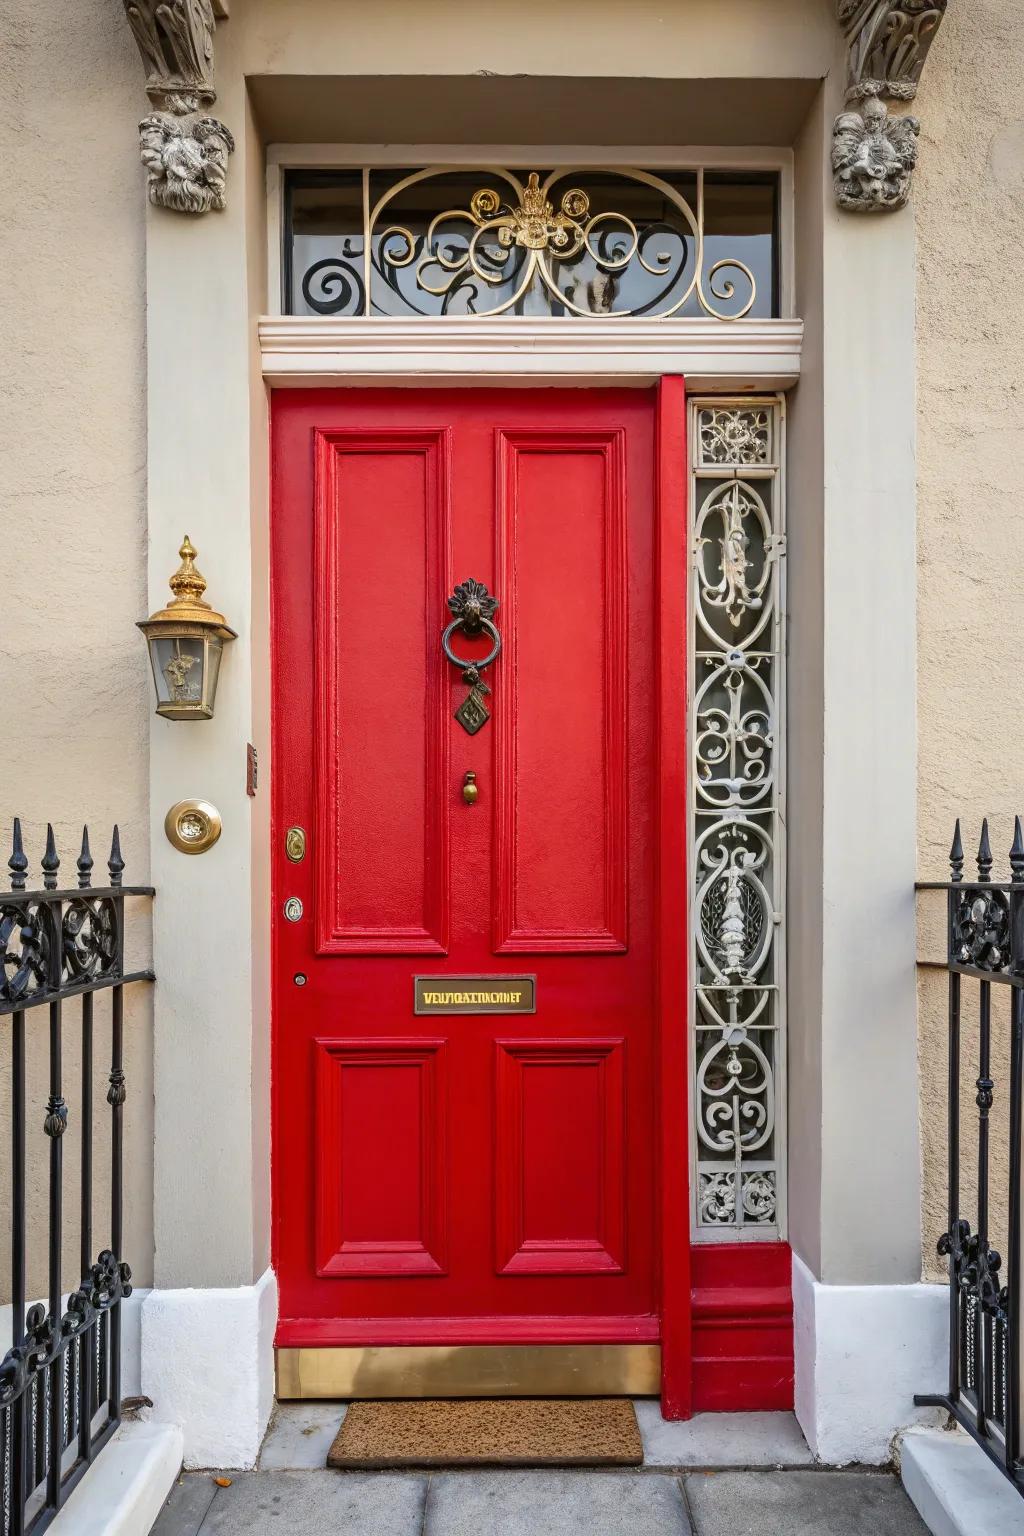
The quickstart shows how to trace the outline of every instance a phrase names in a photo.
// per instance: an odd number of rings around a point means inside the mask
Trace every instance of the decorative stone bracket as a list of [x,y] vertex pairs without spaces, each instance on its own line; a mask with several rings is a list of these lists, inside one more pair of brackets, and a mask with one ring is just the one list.
[[915,95],[927,54],[947,7],[948,0],[837,0],[837,16],[849,46],[849,70],[846,99],[850,109],[837,116],[833,131],[832,163],[836,199],[842,209],[872,213],[898,210],[908,202],[918,149],[919,120],[911,115],[890,117],[885,101],[910,101]]
[[[890,117],[885,102],[913,99],[928,52],[949,0],[836,0],[837,16],[849,46],[848,108],[834,121],[832,159],[836,200],[842,208],[860,212],[893,211],[907,204],[917,155],[918,120],[912,116]],[[125,10],[147,70],[146,90],[156,110],[140,122],[140,153],[148,175],[148,196],[155,205],[193,214],[225,207],[227,163],[235,145],[230,130],[207,110],[214,102],[214,35],[218,17],[227,15],[227,0],[124,0]]]
[[228,14],[224,0],[124,0],[125,11],[147,70],[146,89],[155,110],[140,122],[140,153],[148,178],[148,197],[153,204],[177,211],[195,214],[225,207],[227,162],[235,144],[229,129],[208,111],[216,99],[214,84],[214,39],[217,17]]

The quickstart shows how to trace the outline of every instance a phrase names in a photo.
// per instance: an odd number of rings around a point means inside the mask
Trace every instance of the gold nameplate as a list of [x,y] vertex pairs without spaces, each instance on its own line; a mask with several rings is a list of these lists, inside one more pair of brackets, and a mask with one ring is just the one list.
[[414,1014],[421,1015],[536,1013],[536,978],[533,974],[512,976],[414,976]]

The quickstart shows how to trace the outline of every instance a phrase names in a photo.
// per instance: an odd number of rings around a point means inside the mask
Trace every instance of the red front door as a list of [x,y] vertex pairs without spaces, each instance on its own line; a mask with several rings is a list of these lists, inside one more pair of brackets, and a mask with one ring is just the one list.
[[[282,1321],[279,1341],[294,1344],[654,1340],[659,1337],[657,892],[659,667],[655,554],[656,390],[386,390],[277,394],[273,414],[274,673],[275,1243]],[[501,654],[481,675],[489,719],[472,735],[454,716],[471,687],[441,649],[454,587],[471,577],[494,594]],[[482,659],[493,643],[456,631],[449,643],[459,658]],[[535,1012],[447,1011],[465,1006],[499,1010],[533,993]],[[290,827],[306,832],[305,858],[288,858]]]

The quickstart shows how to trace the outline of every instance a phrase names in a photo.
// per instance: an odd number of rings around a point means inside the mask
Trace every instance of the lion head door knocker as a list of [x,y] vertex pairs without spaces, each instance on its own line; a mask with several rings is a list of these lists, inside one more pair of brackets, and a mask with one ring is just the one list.
[[[454,712],[454,717],[468,734],[475,735],[491,717],[483,699],[491,692],[482,679],[482,672],[495,661],[501,651],[501,637],[491,618],[499,605],[497,599],[488,593],[487,587],[471,578],[456,586],[447,602],[453,618],[442,634],[441,644],[446,658],[461,671],[462,680],[469,685],[470,692]],[[455,655],[451,648],[451,638],[459,629],[470,638],[484,633],[492,640],[492,647],[489,653],[479,661],[467,661]]]

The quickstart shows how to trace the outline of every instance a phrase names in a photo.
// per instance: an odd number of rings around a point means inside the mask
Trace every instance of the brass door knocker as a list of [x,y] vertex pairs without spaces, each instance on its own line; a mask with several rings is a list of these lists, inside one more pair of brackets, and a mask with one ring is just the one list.
[[[475,735],[490,718],[483,698],[491,692],[482,679],[482,672],[495,661],[501,650],[501,637],[491,618],[499,605],[498,599],[489,594],[487,587],[471,578],[456,586],[447,602],[453,618],[442,634],[441,643],[446,658],[461,671],[462,680],[470,686],[470,692],[453,714],[469,735]],[[492,640],[492,650],[479,661],[468,661],[454,654],[450,642],[453,635],[460,630],[469,637],[485,634]]]

